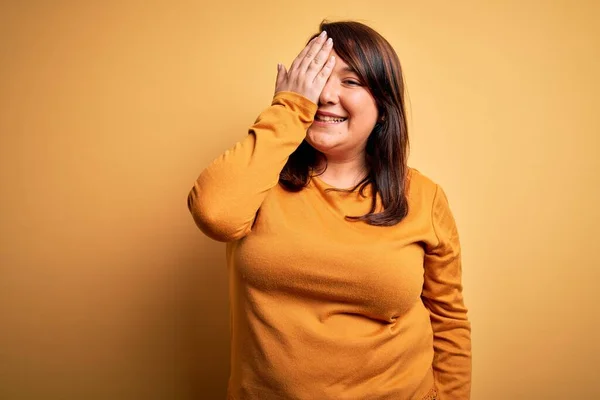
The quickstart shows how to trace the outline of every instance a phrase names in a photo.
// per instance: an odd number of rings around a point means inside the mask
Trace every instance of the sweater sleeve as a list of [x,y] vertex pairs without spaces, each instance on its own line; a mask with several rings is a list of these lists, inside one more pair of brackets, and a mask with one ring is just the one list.
[[239,239],[249,233],[258,210],[268,193],[279,182],[279,175],[289,157],[303,141],[307,130],[313,120],[318,105],[298,94],[291,92],[280,92],[274,96],[271,106],[261,113],[245,138],[212,162],[199,176],[189,194],[187,201],[188,207],[198,227],[208,236],[216,240],[227,242]]
[[461,256],[459,238],[454,218],[450,210],[447,198],[441,187],[437,186],[432,209],[432,222],[438,243],[426,249],[424,268],[424,286],[422,296],[425,306],[429,309],[434,338],[434,353],[433,368],[435,381],[441,400],[466,400],[470,399],[471,373],[471,331],[466,308],[463,301],[461,275]]

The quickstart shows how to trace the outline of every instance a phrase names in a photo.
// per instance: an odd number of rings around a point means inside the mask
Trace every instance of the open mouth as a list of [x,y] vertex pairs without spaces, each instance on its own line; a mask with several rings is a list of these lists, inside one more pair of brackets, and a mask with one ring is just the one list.
[[316,114],[314,119],[319,122],[331,124],[341,123],[347,120],[347,118],[341,117],[335,117]]

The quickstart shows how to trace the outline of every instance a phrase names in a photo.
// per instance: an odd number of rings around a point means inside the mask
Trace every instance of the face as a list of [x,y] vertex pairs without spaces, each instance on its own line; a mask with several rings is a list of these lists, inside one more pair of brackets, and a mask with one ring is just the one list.
[[378,119],[378,109],[374,98],[366,87],[362,85],[356,73],[332,51],[336,58],[335,66],[320,96],[318,110],[313,123],[307,133],[307,142],[317,150],[329,157],[340,159],[348,159],[364,155],[366,142]]

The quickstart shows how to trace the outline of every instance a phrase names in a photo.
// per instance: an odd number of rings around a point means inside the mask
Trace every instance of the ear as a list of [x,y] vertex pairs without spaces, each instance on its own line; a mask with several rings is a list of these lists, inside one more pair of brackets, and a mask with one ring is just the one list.
[[378,105],[378,114],[377,123],[381,123],[385,121],[385,107],[381,105]]

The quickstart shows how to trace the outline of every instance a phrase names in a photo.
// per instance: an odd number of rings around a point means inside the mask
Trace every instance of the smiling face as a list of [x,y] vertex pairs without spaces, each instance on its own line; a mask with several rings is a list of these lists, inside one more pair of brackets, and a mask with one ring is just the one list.
[[308,130],[306,139],[309,144],[328,158],[334,158],[343,160],[363,156],[368,138],[378,119],[378,109],[375,99],[360,80],[358,75],[333,51],[331,52],[336,58],[335,66],[319,98],[318,110],[313,123]]

